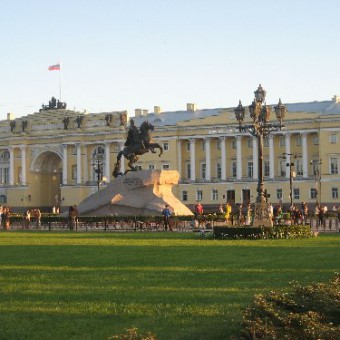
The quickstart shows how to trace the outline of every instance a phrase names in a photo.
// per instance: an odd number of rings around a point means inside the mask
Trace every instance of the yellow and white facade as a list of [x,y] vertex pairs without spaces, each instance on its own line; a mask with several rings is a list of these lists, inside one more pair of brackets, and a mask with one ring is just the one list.
[[[91,114],[64,110],[42,110],[31,115],[15,119],[8,114],[8,119],[0,122],[0,201],[14,208],[26,206],[37,207],[48,210],[54,206],[68,207],[79,202],[105,185],[96,171],[98,167],[97,159],[100,155],[101,173],[106,179],[106,183],[113,180],[111,174],[119,151],[123,148],[127,133],[126,111]],[[213,208],[228,200],[236,203],[255,202],[258,173],[258,156],[257,139],[246,133],[239,133],[233,108],[198,110],[194,104],[187,104],[186,110],[174,112],[163,112],[157,106],[151,114],[144,110],[135,110],[135,122],[138,127],[146,119],[156,127],[153,133],[154,140],[164,147],[163,157],[158,158],[157,154],[149,153],[141,157],[137,164],[145,169],[179,170],[181,183],[174,189],[175,196],[191,207],[199,199],[204,206]],[[332,100],[321,102],[286,104],[288,111],[284,121],[284,130],[272,133],[264,142],[264,179],[269,201],[289,203],[291,189],[294,202],[299,204],[303,201],[313,204],[319,202],[330,205],[338,205],[340,184],[340,98],[335,96]],[[295,176],[290,184],[291,169]],[[121,172],[126,166],[123,161]]]

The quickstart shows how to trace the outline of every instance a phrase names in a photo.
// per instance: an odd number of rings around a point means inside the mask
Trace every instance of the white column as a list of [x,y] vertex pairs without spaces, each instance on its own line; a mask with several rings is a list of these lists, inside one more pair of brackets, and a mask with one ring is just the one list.
[[[286,163],[290,164],[291,160],[291,155],[290,157],[291,152],[290,139],[291,134],[290,133],[286,133],[285,136],[285,141]],[[290,178],[290,166],[286,167],[286,178]]]
[[110,181],[111,174],[110,171],[111,167],[110,164],[110,143],[105,143],[105,168],[104,175],[106,178],[106,182],[109,183]]
[[76,153],[77,171],[77,184],[81,184],[82,180],[82,176],[81,159],[81,145],[82,144],[78,143],[76,145]]
[[208,181],[212,180],[211,179],[211,146],[210,141],[211,143],[211,138],[205,138],[205,153],[206,171],[206,175],[205,179]]
[[303,133],[302,136],[302,150],[303,174],[303,178],[308,178],[308,156],[307,139],[307,133]]
[[62,178],[63,185],[67,185],[68,178],[67,173],[68,168],[67,155],[67,146],[65,143],[63,146],[62,144],[63,152],[62,169],[63,173]]
[[[121,161],[120,168],[120,172],[124,174],[125,172],[125,160],[124,156],[122,156]],[[124,141],[120,141],[119,144],[120,151],[122,151],[123,150],[125,146],[124,145],[125,142]]]
[[87,146],[85,145],[82,146],[84,155],[83,160],[83,178],[84,182],[87,182],[89,180],[88,177],[88,169],[89,165],[88,163]]
[[270,179],[274,179],[275,173],[274,154],[274,137],[273,135],[269,135],[268,137],[269,139],[269,177]]
[[226,138],[223,136],[224,137],[220,137],[221,153],[221,180],[224,181],[226,180],[226,146],[225,141],[226,143]]
[[10,185],[14,185],[14,148],[12,147],[9,148],[10,155],[10,159],[9,176],[9,183]]
[[27,183],[27,178],[26,161],[26,146],[20,146],[21,154],[21,165],[22,171],[21,176],[22,176],[21,180],[21,184],[24,185],[28,184]]
[[177,142],[177,167],[179,174],[180,179],[182,176],[182,151],[181,153],[182,149],[181,150],[182,146],[182,142],[183,141],[179,140]]
[[190,138],[192,139],[189,139],[190,143],[190,180],[195,181],[196,179],[196,175],[195,177],[196,172],[195,167],[196,160],[195,159],[195,144],[196,140],[194,138]]
[[236,136],[236,142],[237,152],[236,150],[237,156],[237,180],[241,180],[242,178],[242,146],[241,144],[242,140],[242,136],[238,135],[240,136]]
[[252,137],[253,151],[253,179],[256,180],[258,179],[258,138],[254,136]]

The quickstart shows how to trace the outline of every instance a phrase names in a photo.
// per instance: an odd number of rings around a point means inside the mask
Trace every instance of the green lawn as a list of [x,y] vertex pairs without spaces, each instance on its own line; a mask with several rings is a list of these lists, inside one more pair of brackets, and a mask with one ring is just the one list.
[[322,235],[316,238],[288,240],[249,240],[225,241],[203,240],[193,233],[108,233],[0,232],[0,339],[106,339],[115,334],[119,334],[134,326],[142,332],[152,331],[161,339],[237,339],[239,335],[242,309],[249,305],[254,294],[287,287],[292,280],[307,284],[317,281],[327,281],[340,267],[340,234]]

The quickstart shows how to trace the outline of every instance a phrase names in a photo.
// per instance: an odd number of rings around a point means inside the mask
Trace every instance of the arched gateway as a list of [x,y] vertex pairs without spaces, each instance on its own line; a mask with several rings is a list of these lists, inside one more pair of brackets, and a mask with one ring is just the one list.
[[41,202],[40,206],[44,206],[48,207],[55,206],[59,206],[61,198],[60,187],[62,175],[62,159],[61,155],[57,152],[48,150],[40,153],[32,160],[31,167],[32,177],[33,181],[32,186],[34,189],[35,193],[38,197],[37,201]]

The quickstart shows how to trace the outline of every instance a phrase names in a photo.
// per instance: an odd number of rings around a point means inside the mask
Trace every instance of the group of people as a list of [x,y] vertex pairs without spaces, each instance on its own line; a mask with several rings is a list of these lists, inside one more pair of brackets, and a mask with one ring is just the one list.
[[36,209],[29,209],[23,212],[23,229],[30,229],[31,225],[31,219],[34,218],[35,223],[35,227],[36,229],[40,229],[41,227],[41,212],[39,208],[34,208]]
[[0,205],[0,225],[3,225],[3,229],[5,230],[9,230],[10,228],[10,215],[11,217],[10,209],[8,206],[4,206]]
[[226,202],[224,210],[223,204],[220,204],[218,213],[224,215],[224,218],[227,224],[233,225],[234,221],[234,215],[236,216],[238,224],[241,225],[250,225],[252,221],[253,215],[253,210],[251,204],[249,203],[245,205],[241,204],[241,203],[236,205],[236,211],[234,214],[232,206],[229,202]]
[[[32,218],[34,218],[35,222],[35,226],[38,230],[41,226],[41,213],[40,209],[36,208],[34,209],[29,209],[24,211],[22,217],[22,228],[25,229],[30,229],[31,225]],[[9,207],[0,205],[0,225],[2,225],[4,230],[10,230],[10,224],[11,212]]]

